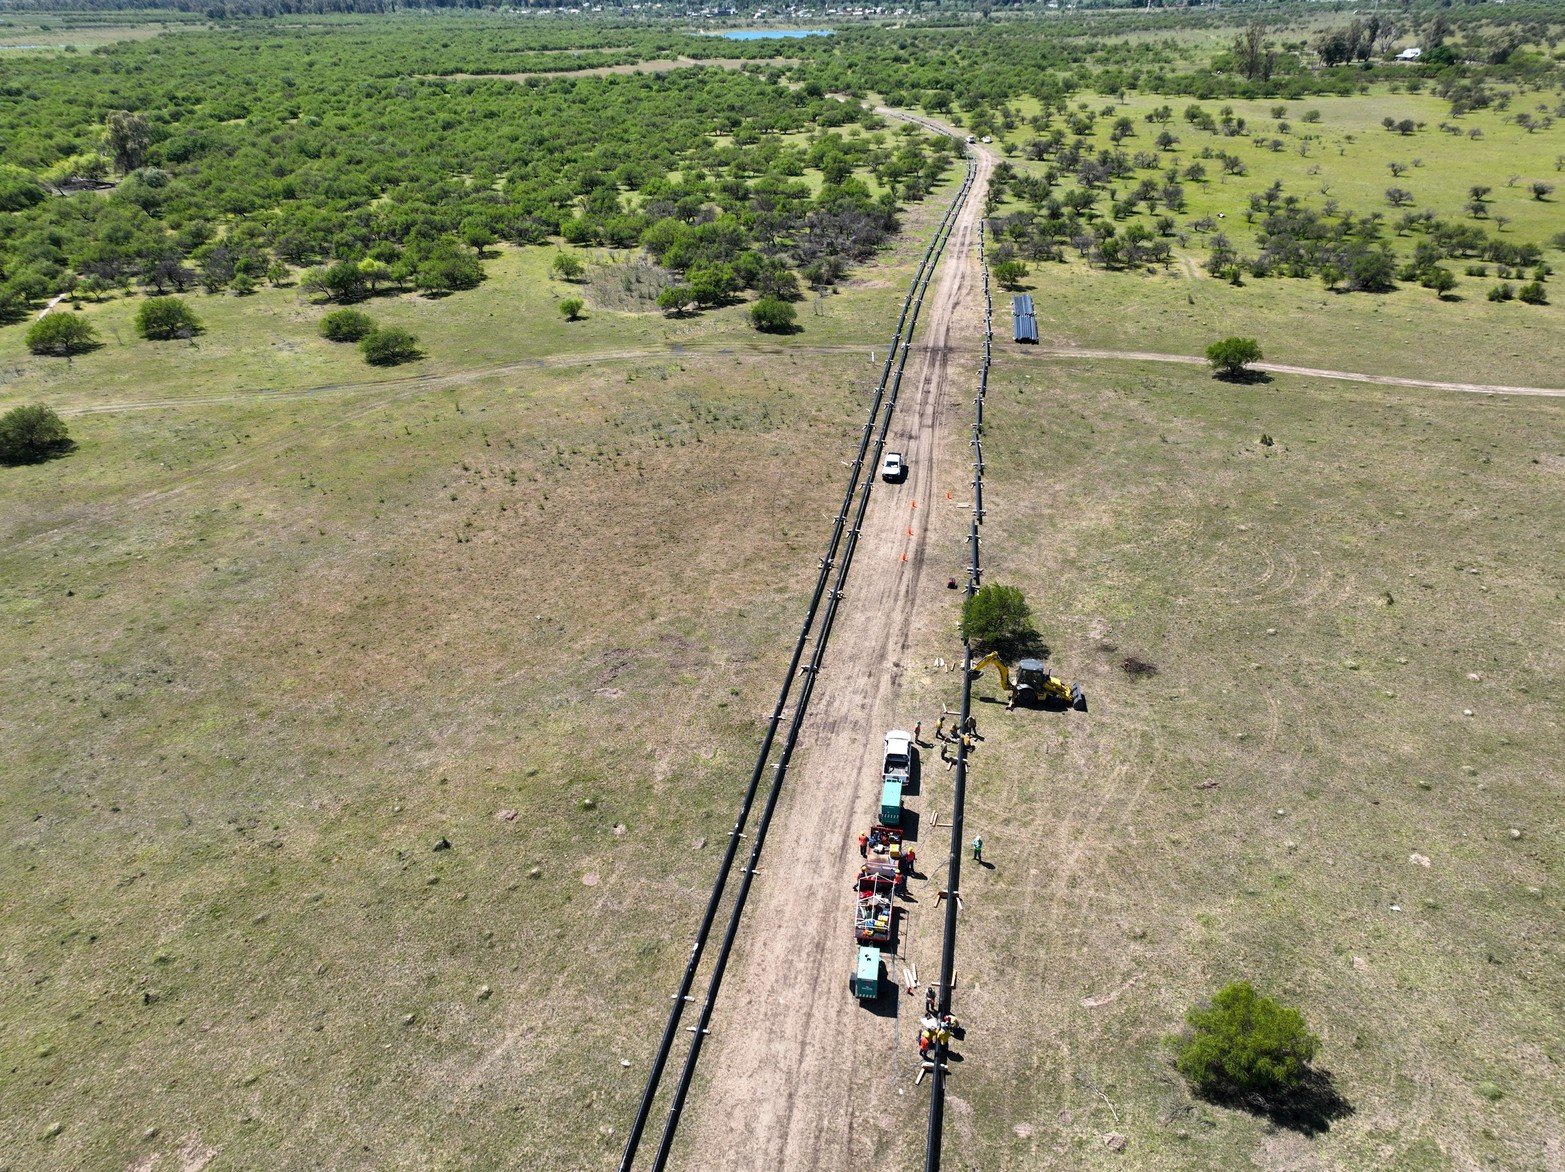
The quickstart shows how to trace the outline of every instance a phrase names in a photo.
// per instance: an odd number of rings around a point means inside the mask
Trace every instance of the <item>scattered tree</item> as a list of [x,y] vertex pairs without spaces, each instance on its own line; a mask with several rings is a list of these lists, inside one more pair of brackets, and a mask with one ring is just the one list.
[[1232,49],[1233,56],[1239,70],[1247,80],[1269,80],[1276,62],[1276,52],[1266,47],[1267,27],[1258,22],[1251,24],[1236,36]]
[[964,602],[961,619],[961,636],[978,649],[999,651],[1004,654],[1024,647],[1037,640],[1037,633],[1032,621],[1032,613],[1022,592],[1015,587],[989,583],[982,586]]
[[153,141],[152,130],[146,118],[138,113],[122,110],[109,112],[105,121],[105,146],[117,169],[127,175],[142,166]]
[[1209,345],[1205,356],[1220,378],[1237,379],[1246,374],[1249,364],[1262,360],[1263,354],[1256,340],[1237,337],[1229,337]]
[[559,304],[559,309],[567,321],[576,321],[580,316],[585,304],[583,299],[578,297],[572,297],[562,300]]
[[576,254],[562,251],[555,254],[552,264],[552,270],[555,275],[567,281],[574,281],[581,277],[584,271],[584,264]]
[[657,307],[676,316],[682,316],[688,307],[694,303],[696,299],[694,292],[687,284],[676,284],[667,287],[660,291],[657,298]]
[[56,412],[47,406],[34,404],[15,407],[0,417],[0,462],[11,465],[37,463],[68,451],[74,446],[64,422]]
[[1257,1096],[1272,1102],[1299,1091],[1305,1084],[1309,1065],[1319,1050],[1319,1041],[1308,1029],[1300,1013],[1256,992],[1248,982],[1230,983],[1216,994],[1210,1006],[1193,1008],[1186,1014],[1187,1030],[1174,1044],[1177,1068],[1200,1094],[1220,1098]]
[[92,324],[85,318],[69,312],[51,312],[38,320],[27,330],[26,343],[29,350],[35,354],[48,356],[67,357],[88,351],[97,345],[98,339]]
[[1548,182],[1534,182],[1529,186],[1534,200],[1543,201],[1554,191],[1554,186]]
[[1448,293],[1455,288],[1457,282],[1454,274],[1449,270],[1439,266],[1431,266],[1421,277],[1420,282],[1424,287],[1434,290],[1439,300],[1445,300]]
[[184,301],[176,297],[167,296],[147,298],[139,307],[135,319],[135,327],[139,335],[149,340],[168,340],[178,338],[189,338],[200,332],[202,327],[196,315]]
[[1548,304],[1547,294],[1543,283],[1535,280],[1521,286],[1517,291],[1517,297],[1525,303],[1535,305],[1544,305]]
[[1013,259],[998,262],[993,267],[993,273],[997,282],[1005,289],[1013,290],[1019,287],[1022,281],[1028,275],[1028,267],[1024,262]]
[[422,357],[416,337],[404,329],[397,327],[385,327],[373,331],[362,338],[359,343],[360,349],[367,363],[380,366],[396,365]]

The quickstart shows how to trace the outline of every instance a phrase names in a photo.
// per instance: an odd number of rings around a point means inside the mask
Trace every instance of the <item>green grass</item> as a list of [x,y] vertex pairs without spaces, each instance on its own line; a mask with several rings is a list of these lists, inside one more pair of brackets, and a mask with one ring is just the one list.
[[[1327,293],[1318,282],[1284,279],[1248,280],[1239,289],[1199,272],[1142,273],[1110,272],[1069,264],[1035,266],[1026,284],[1032,288],[1042,344],[1202,355],[1209,342],[1231,335],[1257,338],[1268,360],[1291,365],[1457,382],[1565,388],[1565,295],[1542,307],[1490,302],[1468,289],[1461,302],[1439,302],[1431,291],[1407,285],[1388,295]],[[1010,329],[1010,306],[1001,298],[996,317],[998,330]]]
[[[1190,368],[1038,364],[1008,347],[998,352],[987,413],[985,580],[1021,585],[1033,603],[1057,673],[1083,683],[1090,713],[1009,713],[978,703],[984,733],[968,789],[968,836],[982,832],[993,871],[964,870],[958,1006],[969,1032],[947,1116],[947,1149],[987,1168],[1222,1167],[1546,1168],[1565,1098],[1551,1069],[1565,1051],[1557,922],[1562,818],[1559,641],[1550,635],[1560,564],[1561,405],[1551,400],[1496,400],[1279,377],[1273,385],[1229,386]],[[1324,1043],[1320,1061],[1353,1111],[1313,1139],[1189,1098],[1163,1044],[1188,1006],[1238,978],[1300,1007]],[[1157,676],[1135,683],[1119,667],[1128,655],[1156,664]],[[949,806],[949,775],[937,770],[925,808]],[[949,652],[950,630],[932,631],[919,658]],[[916,1155],[921,1120],[907,1119],[899,1150]],[[925,702],[953,701],[955,683],[936,681]],[[1113,1130],[1129,1137],[1123,1156],[1101,1142]]]
[[[561,1170],[605,1165],[640,1092],[639,1072],[620,1068],[659,1031],[795,627],[873,374],[863,355],[814,349],[828,331],[881,346],[939,200],[929,201],[916,228],[794,336],[755,353],[740,307],[681,322],[618,313],[567,326],[549,306],[548,249],[502,257],[483,289],[441,300],[374,300],[370,312],[416,330],[442,362],[518,362],[521,368],[449,388],[394,381],[283,400],[227,392],[282,383],[271,341],[292,342],[298,380],[377,377],[311,335],[318,312],[287,291],[197,300],[209,328],[196,349],[115,343],[67,368],[24,366],[6,397],[68,404],[183,399],[182,405],[72,416],[78,451],[51,464],[0,470],[0,689],[6,693],[0,791],[16,818],[0,867],[0,953],[5,956],[0,1142],[11,1168],[114,1167],[204,1144],[238,1167],[495,1167],[536,1152]],[[556,368],[533,361],[644,341],[656,354]],[[131,301],[86,311],[124,324]],[[673,350],[664,331],[704,347]]]

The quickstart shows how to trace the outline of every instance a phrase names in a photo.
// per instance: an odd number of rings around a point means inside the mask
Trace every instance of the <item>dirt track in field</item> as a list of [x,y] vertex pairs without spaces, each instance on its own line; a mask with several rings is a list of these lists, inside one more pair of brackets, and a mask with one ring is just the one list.
[[[859,1007],[846,986],[853,955],[851,883],[859,863],[855,840],[878,807],[881,736],[892,727],[910,728],[915,716],[897,707],[917,609],[950,603],[944,582],[959,566],[926,563],[927,538],[939,507],[951,508],[940,491],[937,432],[965,424],[965,365],[948,373],[957,344],[971,355],[982,328],[981,280],[977,260],[978,234],[992,157],[980,154],[976,179],[924,304],[924,326],[914,347],[886,447],[906,453],[911,472],[900,486],[876,482],[850,577],[781,806],[768,836],[762,867],[707,1042],[704,1089],[687,1110],[678,1167],[690,1169],[840,1170],[875,1167],[882,1134],[877,1121],[914,1109],[922,1100],[896,1092],[910,1088],[918,1065],[909,1011],[915,999],[886,995],[875,1011]],[[898,952],[905,952],[909,934],[939,933],[932,884],[916,881],[899,917]],[[919,872],[926,872],[944,849],[925,829],[918,836]],[[888,952],[888,977],[900,981],[902,964]]]
[[[1279,373],[1382,385],[1455,391],[1481,394],[1558,397],[1565,396],[1565,389],[1462,382],[1450,382],[1385,375],[1378,375],[1266,362],[1252,363],[1254,370],[1270,373]],[[1122,351],[1068,347],[1044,347],[1036,350],[1038,357],[1170,363],[1207,366],[1207,359],[1197,356],[1141,351]]]

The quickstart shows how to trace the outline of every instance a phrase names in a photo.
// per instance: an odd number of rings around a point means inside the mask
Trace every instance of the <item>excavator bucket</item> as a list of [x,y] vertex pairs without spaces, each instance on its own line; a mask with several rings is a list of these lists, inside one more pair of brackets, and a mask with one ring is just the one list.
[[1087,711],[1087,702],[1085,694],[1078,684],[1074,680],[1070,686],[1071,700],[1071,704],[1074,709],[1083,712]]

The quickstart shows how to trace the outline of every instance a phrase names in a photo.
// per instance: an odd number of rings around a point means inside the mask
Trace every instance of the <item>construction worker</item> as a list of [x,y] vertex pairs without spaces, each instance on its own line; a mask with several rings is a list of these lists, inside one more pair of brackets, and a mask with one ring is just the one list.
[[983,862],[982,855],[984,843],[982,834],[975,836],[972,845],[972,860],[981,864]]
[[858,844],[860,851],[862,857],[867,857],[869,838],[866,833],[862,832],[858,836]]
[[920,743],[922,726],[921,719],[915,722],[913,730],[913,740],[915,744]]
[[976,716],[969,715],[962,728],[963,732],[974,737],[978,736]]
[[937,722],[937,726],[934,735],[935,739],[943,742],[947,739],[944,729],[944,715],[942,715]]
[[929,986],[926,992],[925,1010],[926,1016],[931,1016],[935,1015],[937,1007],[937,995],[936,990],[933,986]]

